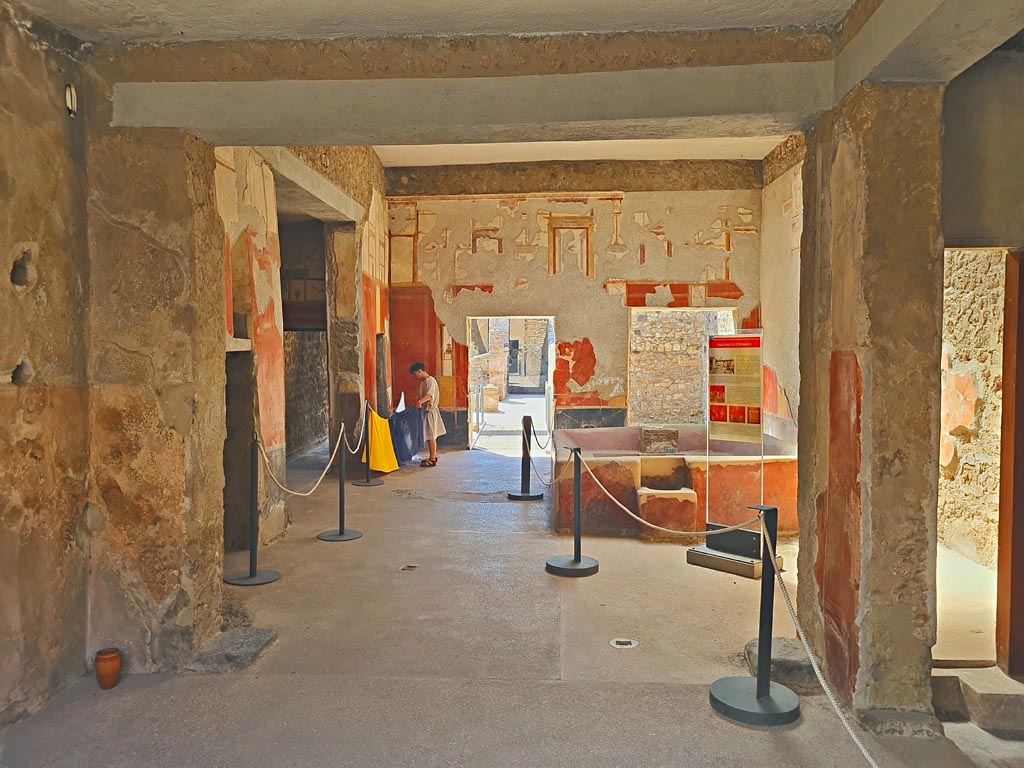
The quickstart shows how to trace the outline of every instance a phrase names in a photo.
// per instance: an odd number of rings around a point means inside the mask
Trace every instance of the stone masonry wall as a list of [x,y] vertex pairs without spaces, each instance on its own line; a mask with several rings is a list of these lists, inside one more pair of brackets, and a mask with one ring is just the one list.
[[284,335],[285,368],[287,451],[290,456],[323,442],[328,436],[329,427],[327,365],[327,340],[325,332],[305,331],[286,331]]
[[707,381],[708,373],[705,343],[708,335],[733,332],[735,328],[733,312],[726,310],[653,310],[633,309],[631,315],[629,359],[630,372],[629,379],[630,392],[629,421],[630,425],[663,425],[702,424],[707,422]]
[[0,729],[36,709],[60,687],[85,671],[88,561],[93,536],[104,523],[94,508],[87,506],[88,460],[88,399],[85,328],[88,255],[85,238],[84,181],[84,122],[69,117],[62,103],[65,83],[81,85],[79,64],[71,53],[78,44],[15,8],[0,3],[0,450]]
[[1005,302],[1005,250],[946,250],[945,257],[943,316],[942,399],[939,465],[938,535],[941,543],[990,568],[996,568],[999,507],[1004,306]]

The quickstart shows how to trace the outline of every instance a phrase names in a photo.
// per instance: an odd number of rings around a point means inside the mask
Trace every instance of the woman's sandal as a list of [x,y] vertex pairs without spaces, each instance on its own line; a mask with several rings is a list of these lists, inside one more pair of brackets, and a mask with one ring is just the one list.
[[420,464],[421,467],[432,467],[436,466],[438,462],[437,458],[432,459],[428,458],[421,461]]

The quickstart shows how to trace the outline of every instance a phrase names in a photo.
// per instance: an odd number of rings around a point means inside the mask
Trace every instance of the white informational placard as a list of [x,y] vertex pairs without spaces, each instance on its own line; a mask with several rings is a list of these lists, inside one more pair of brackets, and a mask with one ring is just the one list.
[[709,337],[709,367],[708,386],[709,422],[708,433],[709,439],[756,443],[762,443],[762,391],[763,387],[762,358],[762,338],[758,335],[729,335]]

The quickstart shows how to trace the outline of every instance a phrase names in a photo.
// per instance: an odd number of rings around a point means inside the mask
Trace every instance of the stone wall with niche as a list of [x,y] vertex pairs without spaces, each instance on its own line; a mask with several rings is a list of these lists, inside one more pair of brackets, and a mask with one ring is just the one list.
[[626,422],[629,312],[631,307],[736,307],[741,324],[756,326],[759,321],[760,192],[754,189],[688,191],[497,195],[474,197],[428,197],[390,199],[392,292],[406,286],[427,285],[437,315],[465,356],[467,316],[554,316],[557,358],[553,361],[557,408],[563,415],[574,409],[620,424]]
[[938,535],[941,543],[990,568],[996,568],[999,508],[1002,395],[1003,335],[1005,300],[1005,250],[958,250],[945,251],[943,315],[942,395],[939,465]]

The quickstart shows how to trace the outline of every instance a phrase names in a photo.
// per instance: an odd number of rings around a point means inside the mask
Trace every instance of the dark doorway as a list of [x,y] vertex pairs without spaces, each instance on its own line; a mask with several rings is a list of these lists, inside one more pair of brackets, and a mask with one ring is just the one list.
[[240,550],[249,547],[250,470],[250,456],[253,432],[254,384],[253,357],[252,352],[231,352],[226,355],[226,435],[223,460],[225,477],[224,494],[224,544],[227,551]]

